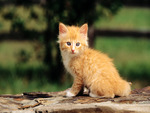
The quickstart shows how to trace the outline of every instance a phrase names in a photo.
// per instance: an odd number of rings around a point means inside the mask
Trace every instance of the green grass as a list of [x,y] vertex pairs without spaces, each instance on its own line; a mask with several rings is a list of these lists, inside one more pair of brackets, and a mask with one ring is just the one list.
[[150,29],[150,20],[149,22],[150,16],[150,9],[146,8],[136,8],[128,7],[124,7],[119,10],[119,11],[116,15],[112,16],[105,18],[107,17],[103,17],[101,18],[100,16],[101,21],[99,21],[99,20],[94,23],[96,24],[94,24],[96,28],[112,29],[116,29],[131,30],[141,30],[146,31],[144,30],[149,31]]
[[0,94],[20,94],[24,92],[51,92],[64,90],[70,87],[70,83],[69,85],[67,82],[64,84],[51,83],[46,77],[42,77],[45,75],[41,75],[41,77],[35,79],[35,78],[31,80],[28,79],[24,77],[19,77],[15,75],[7,75],[7,80],[6,78],[4,79],[1,78],[0,83]]
[[147,39],[134,39],[130,37],[123,38],[117,37],[97,37],[97,38],[95,41],[95,48],[107,54],[112,58],[113,58],[115,64],[121,75],[125,78],[132,81],[137,81],[137,80],[141,81],[145,81],[145,83],[140,85],[143,85],[141,86],[148,85],[150,82],[150,69],[149,71],[150,63],[150,41]]
[[[35,64],[40,65],[42,64],[42,59],[43,46],[40,45],[42,44],[36,43],[33,41],[22,41],[24,42],[16,41],[2,41],[4,42],[0,42],[0,60],[1,64],[0,65],[6,66],[6,67],[10,66],[14,66],[18,63],[27,62],[26,64],[31,65]],[[41,60],[38,59],[37,53],[41,54]],[[39,49],[36,49],[37,48]]]
[[[4,94],[9,93],[13,94],[31,91],[56,91],[63,90],[71,86],[71,82],[69,76],[64,76],[62,84],[51,83],[49,79],[49,75],[45,73],[48,69],[43,63],[44,50],[43,45],[38,42],[30,41],[22,41],[24,42],[16,41],[10,41],[6,41],[0,42],[0,94]],[[149,85],[150,81],[150,41],[146,39],[134,39],[131,37],[122,38],[120,37],[97,37],[95,41],[95,48],[107,54],[114,59],[114,62],[121,75],[129,81],[133,82],[133,87],[137,88],[142,87]],[[123,7],[118,13],[118,14],[112,17],[107,18],[103,18],[95,22],[95,27],[98,28],[112,29],[135,30],[144,30],[150,31],[150,22],[149,20],[150,16],[149,9],[139,8],[129,8]],[[17,7],[12,6],[1,9],[0,18],[0,32],[9,32],[11,27],[11,22],[9,19],[5,19],[1,16],[8,13],[14,10],[15,15],[19,17],[23,17],[21,21],[25,24],[25,28],[31,30],[43,31],[46,27],[45,23],[45,19],[42,15],[43,15],[43,10],[38,6],[30,7],[28,10],[23,7]],[[38,15],[38,19],[31,18],[31,9]],[[25,16],[22,12],[26,12]],[[138,85],[136,84],[138,80]]]
[[9,40],[0,42],[0,94],[15,94],[24,92],[37,91],[58,91],[63,90],[67,88],[71,85],[70,81],[68,81],[68,76],[66,76],[63,78],[65,81],[65,83],[63,82],[59,84],[56,83],[51,81],[50,79],[50,75],[46,73],[50,70],[47,66],[43,64],[43,60],[44,48],[42,44],[36,41],[37,42],[31,41],[7,41]]
[[[100,37],[95,40],[95,48],[100,50],[106,53],[115,60],[114,61],[114,62],[120,73],[123,77],[129,80],[134,81],[134,85],[133,86],[137,88],[139,87],[143,87],[147,85],[150,85],[150,69],[149,71],[150,63],[150,59],[149,61],[150,55],[150,41],[146,39],[134,39],[131,37],[124,37],[126,38],[118,37]],[[115,30],[113,29],[122,30],[133,30],[146,31],[150,31],[150,20],[149,22],[150,14],[150,9],[148,8],[144,8],[126,7],[122,7],[116,15],[107,17],[100,17],[100,19],[93,24],[97,28],[104,29],[108,29]]]
[[64,77],[65,81],[66,82],[58,83],[54,81],[50,80],[50,76],[52,75],[46,74],[45,70],[46,72],[48,68],[43,66],[44,65],[38,67],[37,65],[32,66],[26,65],[28,66],[20,65],[19,66],[11,67],[12,66],[6,67],[4,67],[0,66],[0,94],[16,94],[26,92],[30,92],[45,91],[50,92],[63,90],[69,88],[71,85],[70,81],[68,81],[68,78],[70,77],[66,76]]
[[[72,82],[70,80],[69,76],[64,76],[64,78],[62,78],[62,83],[58,84],[54,82],[50,82],[49,77],[45,72],[48,68],[43,64],[42,63],[41,59],[37,59],[36,54],[40,52],[43,53],[42,48],[36,52],[34,48],[39,44],[31,41],[27,41],[23,42],[19,41],[5,41],[0,43],[0,63],[1,61],[0,68],[0,94],[9,94],[7,93],[15,94],[24,92],[37,91],[58,91],[63,90],[71,86]],[[135,39],[131,37],[122,38],[118,37],[97,37],[95,41],[95,49],[97,49],[107,54],[112,58],[114,59],[114,62],[122,77],[133,83],[133,88],[137,88],[142,87],[149,85],[150,81],[150,69],[149,71],[150,63],[150,58],[149,60],[150,54],[150,41],[146,39]],[[20,53],[20,51],[24,50],[26,54],[30,53],[29,57],[30,56],[26,62],[18,60],[18,53]]]

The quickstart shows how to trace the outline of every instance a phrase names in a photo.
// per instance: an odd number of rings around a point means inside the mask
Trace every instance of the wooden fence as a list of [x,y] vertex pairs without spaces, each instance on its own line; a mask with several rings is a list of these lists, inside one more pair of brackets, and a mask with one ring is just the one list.
[[[123,38],[124,37],[140,38],[145,38],[150,39],[150,31],[144,31],[128,30],[115,30],[99,29],[94,29],[93,33],[94,37],[99,36],[108,36],[113,37],[115,36]],[[0,41],[5,40],[28,40],[35,39],[40,36],[43,36],[44,34],[44,32],[39,32],[33,31],[35,32],[30,32],[26,33],[22,32],[23,33],[19,32],[15,32],[5,33],[0,33]]]

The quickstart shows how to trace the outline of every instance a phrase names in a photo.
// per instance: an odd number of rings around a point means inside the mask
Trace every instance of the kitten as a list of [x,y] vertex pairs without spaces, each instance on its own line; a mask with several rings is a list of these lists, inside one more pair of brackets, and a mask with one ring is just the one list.
[[58,42],[60,47],[61,55],[62,55],[63,63],[67,71],[74,77],[74,81],[72,86],[70,90],[66,92],[66,96],[70,97],[72,96],[76,96],[84,86],[90,90],[90,94],[88,94],[92,97],[101,97],[99,96],[114,98],[116,94],[116,96],[128,96],[130,93],[131,89],[129,83],[121,78],[117,70],[114,66],[111,59],[107,56],[107,55],[95,50],[89,48],[88,45],[88,39],[87,34],[88,30],[88,26],[89,25],[85,24],[80,27],[72,26],[67,26],[60,22],[59,27],[59,34],[58,38],[59,38]]

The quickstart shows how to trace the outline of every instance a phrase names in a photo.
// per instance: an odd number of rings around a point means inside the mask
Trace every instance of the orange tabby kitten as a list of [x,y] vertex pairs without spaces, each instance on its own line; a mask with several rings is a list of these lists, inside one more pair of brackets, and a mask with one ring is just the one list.
[[66,92],[66,96],[70,97],[71,96],[76,96],[84,86],[89,89],[90,93],[89,95],[92,97],[100,97],[98,96],[109,97],[114,98],[115,95],[120,96],[128,96],[130,93],[131,89],[129,83],[124,80],[120,77],[118,72],[114,66],[111,59],[107,56],[107,55],[95,50],[89,48],[88,45],[88,39],[87,34],[88,30],[88,26],[89,25],[85,24],[80,27],[72,26],[66,26],[62,23],[60,23],[59,26],[59,37],[58,35],[59,40],[58,40],[63,61],[63,63],[68,72],[74,77],[74,81],[72,86],[70,90]]

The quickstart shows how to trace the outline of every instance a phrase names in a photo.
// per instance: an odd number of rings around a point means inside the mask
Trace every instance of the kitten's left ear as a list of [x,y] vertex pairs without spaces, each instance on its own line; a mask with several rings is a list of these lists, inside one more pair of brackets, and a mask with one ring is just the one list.
[[80,28],[80,33],[83,35],[87,37],[88,29],[88,24],[83,24]]
[[59,34],[66,34],[68,30],[66,26],[62,23],[59,23]]

